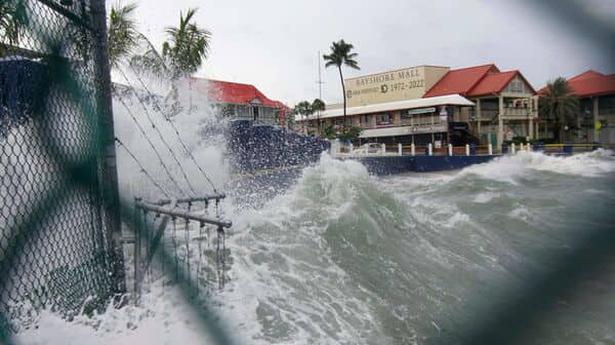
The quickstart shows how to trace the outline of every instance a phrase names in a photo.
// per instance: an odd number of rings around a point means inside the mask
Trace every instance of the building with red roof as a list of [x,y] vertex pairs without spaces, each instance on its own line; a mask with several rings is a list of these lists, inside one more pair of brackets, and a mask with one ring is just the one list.
[[276,124],[284,126],[287,112],[287,108],[282,102],[270,99],[253,85],[249,84],[198,78],[191,78],[192,87],[198,92],[206,95],[211,103],[225,116],[235,119],[239,119],[250,120],[266,124]]
[[459,94],[474,102],[476,106],[468,113],[462,114],[455,120],[468,123],[473,133],[479,138],[481,143],[492,143],[494,147],[500,147],[505,140],[512,140],[516,137],[521,137],[525,139],[532,139],[536,137],[538,128],[534,125],[537,119],[537,101],[536,92],[519,70],[502,71],[494,64],[476,66],[451,70],[427,91],[423,97],[433,97],[454,94]]
[[[504,141],[520,137],[524,140],[536,138],[537,102],[536,91],[519,70],[502,71],[494,64],[481,65],[456,69],[440,66],[425,65],[389,71],[346,79],[347,99],[350,106],[346,119],[338,109],[331,107],[320,116],[324,121],[325,126],[340,126],[345,119],[347,125],[363,128],[362,136],[370,135],[369,139],[378,137],[379,142],[386,142],[385,136],[389,137],[391,143],[413,141],[449,142],[458,128],[467,128],[463,134],[464,140],[485,144],[490,143],[498,149]],[[323,127],[316,124],[321,121],[309,118],[298,121],[308,122],[307,129]],[[412,133],[426,134],[422,138]],[[402,104],[408,108],[399,109]]]
[[[579,110],[575,125],[571,129],[565,136],[568,141],[584,143],[598,142],[607,145],[611,145],[615,144],[615,74],[604,74],[593,70],[589,70],[580,74],[567,79],[568,85],[579,99]],[[546,89],[546,85],[539,92],[541,95]],[[545,123],[554,119],[544,119]],[[549,136],[552,132],[547,132],[544,136]]]
[[493,64],[483,65],[464,68],[449,71],[422,96],[424,98],[454,94],[458,94],[465,96],[489,73],[498,73],[499,69]]

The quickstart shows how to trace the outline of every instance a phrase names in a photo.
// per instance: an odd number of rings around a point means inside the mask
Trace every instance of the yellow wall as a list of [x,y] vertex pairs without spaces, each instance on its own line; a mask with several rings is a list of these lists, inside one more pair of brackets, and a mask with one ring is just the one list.
[[413,99],[421,98],[425,92],[431,88],[449,69],[448,67],[425,66],[407,68],[353,78],[345,79],[346,91],[346,95],[348,106],[359,106],[380,103]]

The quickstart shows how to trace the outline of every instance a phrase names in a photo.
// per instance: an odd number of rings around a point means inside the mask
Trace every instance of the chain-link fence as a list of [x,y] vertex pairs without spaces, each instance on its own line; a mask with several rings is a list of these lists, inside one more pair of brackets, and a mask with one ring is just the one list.
[[26,326],[40,308],[52,308],[69,317],[74,313],[104,306],[112,295],[123,291],[123,275],[119,227],[117,185],[114,156],[108,64],[105,51],[106,43],[104,0],[1,0],[0,5],[0,329],[7,330],[13,325]]

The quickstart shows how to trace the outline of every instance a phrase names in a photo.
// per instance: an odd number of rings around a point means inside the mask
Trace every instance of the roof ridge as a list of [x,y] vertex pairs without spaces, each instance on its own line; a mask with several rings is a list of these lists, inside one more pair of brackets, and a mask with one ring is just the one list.
[[[471,94],[473,89],[474,89],[489,75],[488,71],[482,75],[476,82],[469,87],[465,93],[465,95]],[[497,69],[497,65],[496,67],[495,64],[490,65],[493,66]],[[495,73],[501,73],[498,68],[498,72]],[[489,65],[485,65],[481,67],[484,67]]]
[[569,81],[576,80],[582,77],[587,74],[595,74],[599,76],[605,76],[604,74],[593,69],[590,69],[583,72],[571,77],[567,79]]
[[496,63],[489,63],[487,64],[479,65],[475,66],[471,66],[462,68],[452,69],[448,71],[450,72],[460,71],[464,70],[477,68],[489,66],[498,67],[494,64]]

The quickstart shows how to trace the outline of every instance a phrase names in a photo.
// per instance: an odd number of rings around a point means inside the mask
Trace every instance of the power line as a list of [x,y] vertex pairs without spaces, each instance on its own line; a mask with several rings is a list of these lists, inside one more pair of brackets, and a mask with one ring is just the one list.
[[149,137],[147,135],[145,131],[136,118],[119,93],[115,93],[117,94],[117,98],[124,107],[130,116],[137,126],[141,133],[155,153],[161,165],[169,178],[177,188],[182,194],[186,194],[177,181],[173,177],[165,163]]
[[[141,105],[145,112],[146,116],[152,127],[158,135],[161,141],[167,149],[179,167],[181,172],[189,187],[192,192],[196,195],[196,192],[194,187],[191,183],[180,161],[175,153],[172,149],[170,144],[164,139],[164,137],[154,122],[151,116],[147,107],[143,102],[133,87],[130,85],[129,87]],[[126,75],[122,70],[119,70],[122,75],[127,81],[130,84]]]
[[[170,125],[174,131],[180,144],[185,151],[188,156],[206,180],[210,185],[215,193],[218,193],[217,189],[212,181],[204,170],[197,161],[185,143],[182,139],[178,129],[175,125],[165,113],[159,105],[156,100],[153,93],[149,90],[145,83],[131,66],[131,68],[136,78],[144,89],[152,98],[152,102],[157,110]],[[128,81],[123,72],[124,78]]]
[[118,144],[118,145],[124,149],[133,160],[139,167],[142,173],[144,173],[153,184],[155,186],[168,198],[171,198],[168,192],[158,183],[155,180],[142,164],[136,157],[127,147],[127,146],[122,143],[120,139],[116,137],[115,140]]

